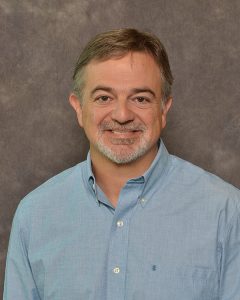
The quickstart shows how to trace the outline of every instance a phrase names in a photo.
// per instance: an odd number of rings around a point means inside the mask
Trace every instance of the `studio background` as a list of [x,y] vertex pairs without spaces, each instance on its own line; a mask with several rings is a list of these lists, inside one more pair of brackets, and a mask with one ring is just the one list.
[[6,253],[13,215],[19,202],[25,195],[52,176],[85,159],[88,147],[85,136],[79,128],[73,111],[68,103],[68,95],[71,89],[73,68],[80,51],[90,38],[100,32],[121,27],[134,27],[154,33],[159,36],[167,50],[175,80],[173,89],[174,103],[163,138],[170,152],[190,161],[221,177],[239,188],[240,184],[240,98],[239,94],[240,62],[240,2],[236,0],[174,0],[146,1],[78,0],[66,1],[0,0],[0,180],[0,296],[2,292]]

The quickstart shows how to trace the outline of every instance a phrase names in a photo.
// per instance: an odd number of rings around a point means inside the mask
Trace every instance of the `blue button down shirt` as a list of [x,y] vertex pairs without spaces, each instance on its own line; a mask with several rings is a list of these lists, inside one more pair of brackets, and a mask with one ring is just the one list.
[[4,295],[4,300],[110,300],[213,300],[219,299],[230,300],[240,300],[240,220],[239,209],[240,191],[216,177],[189,163],[169,154],[162,142],[159,151],[151,166],[143,176],[129,180],[121,191],[116,209],[114,209],[96,183],[91,168],[90,155],[86,161],[54,177],[27,196],[20,204],[15,215],[11,235],[7,260]]

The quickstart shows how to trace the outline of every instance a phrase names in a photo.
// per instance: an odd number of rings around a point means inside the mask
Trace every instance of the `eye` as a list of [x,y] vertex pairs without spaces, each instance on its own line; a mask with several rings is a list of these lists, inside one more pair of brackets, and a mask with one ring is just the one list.
[[104,95],[103,96],[99,96],[94,100],[97,101],[99,103],[105,103],[111,100],[112,99],[108,96]]
[[141,104],[145,104],[149,103],[149,99],[147,97],[141,96],[139,96],[134,99],[136,103]]
[[146,98],[144,97],[137,97],[136,100],[140,103],[147,101],[146,100]]

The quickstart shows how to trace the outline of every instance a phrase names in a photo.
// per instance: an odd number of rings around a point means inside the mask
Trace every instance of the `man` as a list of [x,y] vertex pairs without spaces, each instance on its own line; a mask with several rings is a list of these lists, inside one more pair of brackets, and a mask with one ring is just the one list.
[[101,34],[91,41],[82,52],[76,65],[74,76],[74,90],[70,97],[70,103],[76,112],[79,124],[83,127],[91,145],[87,160],[53,178],[31,193],[20,203],[14,219],[7,261],[4,300],[52,299],[61,300],[89,299],[104,300],[144,300],[187,300],[240,299],[240,194],[238,190],[216,177],[189,163],[169,154],[160,138],[161,131],[165,127],[167,114],[172,104],[171,87],[173,79],[164,47],[155,36],[132,29],[122,29]]

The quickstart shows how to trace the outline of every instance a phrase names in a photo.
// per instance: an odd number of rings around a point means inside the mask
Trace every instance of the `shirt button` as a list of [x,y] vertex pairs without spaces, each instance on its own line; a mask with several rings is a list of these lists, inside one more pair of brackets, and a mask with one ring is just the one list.
[[115,267],[113,270],[114,273],[117,274],[120,272],[120,268],[119,267]]
[[118,227],[122,227],[124,223],[122,222],[124,221],[121,220],[117,221],[117,225]]

